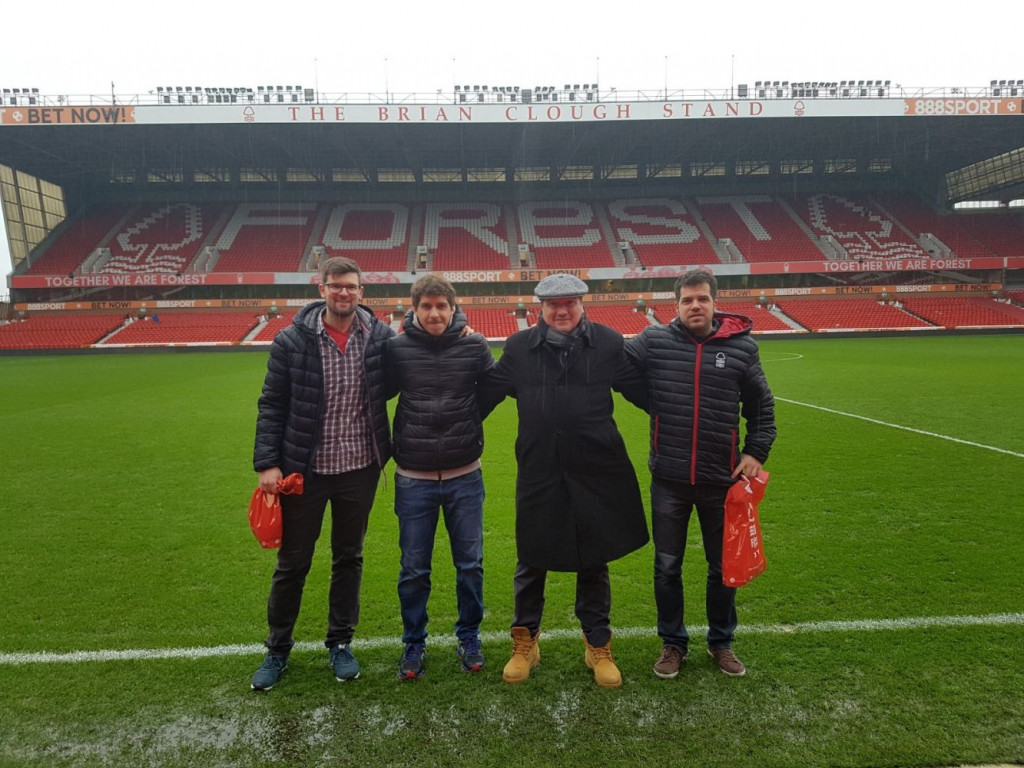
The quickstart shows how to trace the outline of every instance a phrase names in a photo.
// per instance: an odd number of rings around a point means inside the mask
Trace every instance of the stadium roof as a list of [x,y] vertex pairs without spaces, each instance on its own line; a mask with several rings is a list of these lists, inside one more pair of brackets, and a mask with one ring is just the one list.
[[398,194],[395,183],[416,184],[424,196],[451,195],[458,185],[487,180],[518,190],[522,181],[532,194],[557,195],[562,185],[591,188],[677,184],[682,192],[697,192],[750,182],[783,191],[808,178],[918,189],[943,204],[989,196],[1006,200],[1024,193],[1024,118],[1021,98],[813,98],[809,97],[722,99],[506,103],[488,103],[376,104],[319,103],[267,104],[245,98],[230,104],[28,104],[0,107],[0,163],[61,186],[72,206],[87,200],[174,197],[187,187],[189,197],[246,194],[283,197],[337,194],[337,184],[360,185],[366,198]]

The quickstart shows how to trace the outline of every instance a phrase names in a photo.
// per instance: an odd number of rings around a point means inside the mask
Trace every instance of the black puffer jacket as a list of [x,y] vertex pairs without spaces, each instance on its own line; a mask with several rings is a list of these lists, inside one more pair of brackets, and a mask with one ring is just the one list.
[[466,317],[458,307],[448,328],[443,335],[435,337],[413,324],[414,311],[410,310],[403,320],[403,333],[391,339],[386,346],[385,365],[389,394],[400,392],[394,419],[394,458],[399,467],[422,472],[462,467],[480,458],[483,448],[483,429],[477,401],[477,384],[496,363],[485,339],[480,335],[460,336],[466,325]]
[[[319,415],[324,404],[323,369],[316,332],[318,315],[323,311],[326,302],[318,301],[303,308],[295,317],[292,324],[278,333],[271,347],[263,390],[259,399],[254,454],[254,469],[258,472],[277,465],[285,476],[293,472],[309,474],[320,438]],[[389,326],[377,319],[369,309],[361,306],[357,311],[357,320],[369,329],[363,358],[375,454],[382,469],[391,456],[391,447],[383,367],[384,344],[394,333]]]
[[[627,357],[643,372],[648,385],[650,421],[650,444],[649,467],[655,477],[669,481],[729,485],[741,451],[765,463],[775,438],[774,400],[761,367],[757,343],[749,334],[753,323],[745,316],[715,312],[713,333],[698,343],[676,317],[667,325],[651,326],[626,343]],[[747,424],[742,450],[739,445],[740,415]]]

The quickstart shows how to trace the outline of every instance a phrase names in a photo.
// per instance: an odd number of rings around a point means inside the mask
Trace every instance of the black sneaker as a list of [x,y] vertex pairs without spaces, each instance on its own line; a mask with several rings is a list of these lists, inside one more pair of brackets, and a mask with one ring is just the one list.
[[398,677],[402,680],[411,680],[421,678],[425,671],[425,663],[427,654],[425,645],[421,643],[411,643],[406,645],[404,653],[400,661]]
[[268,653],[265,658],[261,666],[252,677],[251,684],[251,688],[256,691],[263,691],[270,690],[278,681],[283,673],[287,668],[287,656],[272,653]]
[[464,671],[479,672],[484,668],[485,661],[482,652],[478,636],[474,636],[458,643],[456,651]]
[[360,672],[360,668],[358,663],[351,652],[349,644],[340,644],[330,649],[330,660],[336,680],[341,681],[354,680],[359,678]]

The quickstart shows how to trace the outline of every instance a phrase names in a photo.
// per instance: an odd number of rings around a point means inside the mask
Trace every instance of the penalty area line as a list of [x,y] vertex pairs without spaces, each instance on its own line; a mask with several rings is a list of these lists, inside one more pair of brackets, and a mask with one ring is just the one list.
[[[933,628],[1015,626],[1024,626],[1024,613],[997,613],[975,616],[942,616],[893,619],[818,621],[783,624],[762,624],[740,625],[739,634],[776,635],[798,633],[842,633],[872,631],[895,631]],[[216,657],[262,655],[266,649],[260,644],[230,644],[221,646],[180,648],[20,653],[0,653],[0,666],[20,666],[32,664],[46,664],[121,661],[144,661],[168,659],[199,659]],[[401,646],[400,637],[372,637],[355,640],[356,649],[370,649]],[[656,629],[648,627],[614,628],[615,637],[656,637]],[[559,629],[542,632],[545,640],[559,640],[576,639],[580,634],[579,629]],[[480,634],[484,642],[497,642],[507,640],[507,632],[491,631]],[[311,651],[324,648],[323,643],[303,642],[295,645],[294,650]],[[693,627],[692,634],[706,634],[707,627]]]
[[940,439],[960,444],[992,451],[1024,459],[1024,454],[1001,448],[928,431],[875,419],[818,405],[793,400],[776,396],[776,400],[833,414],[856,419],[879,425]]

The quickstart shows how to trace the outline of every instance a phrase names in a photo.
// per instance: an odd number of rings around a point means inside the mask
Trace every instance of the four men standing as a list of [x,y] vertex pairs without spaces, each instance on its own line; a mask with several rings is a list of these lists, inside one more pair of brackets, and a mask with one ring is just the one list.
[[[463,669],[477,671],[485,665],[477,633],[483,615],[481,421],[506,395],[517,399],[516,565],[512,655],[502,674],[507,683],[523,682],[539,662],[539,635],[548,570],[576,572],[576,614],[584,633],[584,659],[599,686],[618,687],[622,679],[611,653],[609,562],[645,546],[648,535],[637,479],[613,418],[612,389],[651,413],[652,518],[655,546],[655,594],[663,649],[654,673],[674,678],[687,652],[680,571],[690,513],[697,506],[709,566],[707,596],[709,650],[724,673],[740,676],[745,670],[730,648],[736,623],[733,590],[720,584],[725,492],[740,473],[756,477],[775,437],[774,408],[746,317],[714,313],[717,285],[709,272],[686,273],[676,284],[679,317],[668,326],[653,326],[625,345],[619,332],[587,320],[582,301],[588,286],[570,274],[549,275],[536,286],[542,315],[534,327],[510,336],[497,367],[483,338],[468,334],[450,282],[433,274],[418,280],[399,337],[360,305],[360,269],[348,259],[330,258],[321,267],[320,301],[308,306],[274,339],[259,408],[254,463],[264,492],[273,494],[282,475],[299,471],[306,476],[306,495],[282,498],[283,538],[268,602],[267,656],[251,682],[255,690],[272,688],[285,669],[302,592],[328,499],[332,505],[332,569],[327,644],[337,680],[358,678],[359,667],[348,647],[358,618],[362,544],[379,474],[391,453],[385,404],[388,397],[400,394],[395,416],[396,510],[402,556],[398,588],[404,629],[399,678],[414,679],[424,674],[432,551],[439,511],[443,511],[457,574],[457,652]],[[743,452],[737,450],[740,413],[748,424]]]

